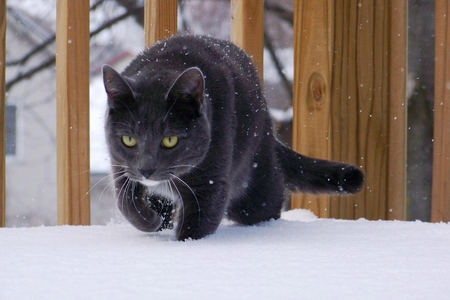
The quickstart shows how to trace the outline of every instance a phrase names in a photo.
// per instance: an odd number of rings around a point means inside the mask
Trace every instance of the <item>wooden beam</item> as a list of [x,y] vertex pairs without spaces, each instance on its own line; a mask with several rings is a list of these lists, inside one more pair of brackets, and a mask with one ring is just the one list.
[[264,0],[231,0],[231,35],[230,40],[243,49],[252,57],[261,79],[263,78],[263,61],[264,39]]
[[177,33],[177,9],[178,7],[177,0],[145,0],[144,12],[145,16],[144,20],[145,38],[145,43],[147,47],[151,46],[157,42],[157,41],[165,39]]
[[437,0],[435,3],[435,29],[436,33],[435,38],[435,98],[434,123],[433,174],[431,222],[450,222],[450,186],[448,182],[450,175],[450,72],[450,3],[446,0]]
[[[331,1],[323,0],[313,1],[299,0],[295,1],[294,14],[294,61],[295,68],[294,75],[294,100],[293,107],[294,111],[293,130],[293,148],[303,154],[319,158],[328,159],[332,156],[330,150],[331,110],[330,96],[331,86],[332,54],[333,31],[332,26],[333,6]],[[330,196],[326,195],[320,196],[298,194],[292,196],[292,207],[309,209],[321,218],[329,217]]]
[[407,29],[408,25],[407,12],[407,1],[403,0],[388,0],[387,3],[389,19],[388,32],[388,36],[389,40],[388,49],[389,56],[388,61],[389,66],[387,75],[389,79],[388,102],[388,134],[389,140],[388,140],[387,181],[387,203],[386,219],[391,220],[406,220],[407,178],[407,97],[406,93],[408,66],[407,61],[408,34]]
[[0,4],[0,227],[6,227],[6,112],[6,100],[5,79],[6,75],[5,71],[6,65],[6,0]]
[[89,80],[90,76],[89,59],[89,0],[59,0],[57,4],[56,63],[57,88],[57,166],[58,224],[83,225],[90,225],[90,194],[89,135]]
[[[318,216],[349,219],[365,218],[370,219],[406,219],[406,91],[407,58],[406,31],[406,1],[374,0],[370,1],[344,0],[342,1],[314,1],[314,5],[306,1],[298,1],[296,11],[296,41],[295,57],[296,75],[294,91],[294,145],[299,151],[311,156],[352,163],[362,167],[366,174],[366,186],[360,194],[354,196],[332,197],[331,201],[324,197],[297,196],[293,198],[293,207],[304,207],[312,209]],[[320,109],[311,110],[306,103],[313,73],[320,74],[325,83],[324,101]]]

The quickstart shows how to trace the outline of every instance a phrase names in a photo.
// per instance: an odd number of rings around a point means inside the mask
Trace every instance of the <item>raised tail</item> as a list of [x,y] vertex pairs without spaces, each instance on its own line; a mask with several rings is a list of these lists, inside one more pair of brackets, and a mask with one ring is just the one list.
[[353,194],[358,192],[362,189],[364,182],[364,173],[355,166],[349,164],[341,163],[308,157],[298,153],[278,142],[276,148],[276,154],[284,176],[287,189],[293,192],[303,192],[316,194],[323,193]]

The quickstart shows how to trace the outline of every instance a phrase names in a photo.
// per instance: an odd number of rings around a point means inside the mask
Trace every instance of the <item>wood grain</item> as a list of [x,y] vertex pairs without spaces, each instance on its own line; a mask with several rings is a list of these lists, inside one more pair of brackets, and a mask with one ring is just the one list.
[[[345,0],[343,1],[315,1],[313,5],[299,0],[296,13],[301,21],[296,21],[296,28],[300,42],[296,42],[295,56],[300,58],[295,62],[297,76],[295,80],[294,96],[296,105],[294,111],[299,120],[294,122],[294,144],[297,150],[311,156],[351,163],[361,167],[366,172],[366,184],[363,192],[353,196],[334,196],[327,202],[320,198],[307,198],[309,203],[315,203],[313,212],[321,216],[329,216],[334,218],[355,219],[363,217],[369,219],[404,219],[406,214],[406,69],[407,46],[406,41],[406,1],[375,0],[371,1]],[[325,81],[328,92],[321,116],[315,112],[306,115],[304,103],[307,98],[306,87],[301,87],[318,67],[326,64],[329,68],[323,68],[321,74]],[[306,196],[295,196],[293,203],[294,207],[308,207],[304,200],[297,202],[298,197],[302,198]],[[321,59],[314,59],[326,41],[328,53],[321,54]],[[310,144],[318,140],[323,141],[319,147]]]
[[0,5],[0,227],[6,227],[6,92],[5,88],[6,48],[6,2],[2,2]]
[[450,187],[448,183],[450,176],[450,55],[449,51],[450,47],[450,3],[445,0],[436,0],[435,28],[436,32],[435,45],[435,94],[434,127],[433,168],[432,203],[432,207],[431,218],[432,222],[450,222]]
[[89,128],[89,76],[90,72],[89,63],[89,0],[61,0],[57,2],[56,65],[57,87],[57,138],[58,224],[83,225],[90,225],[90,201]]
[[259,73],[261,80],[263,77],[263,61],[264,39],[264,0],[231,0],[231,33],[230,40],[243,49],[253,58],[253,61]]
[[391,220],[406,220],[407,174],[406,166],[407,162],[407,98],[406,94],[407,78],[407,49],[408,45],[407,36],[407,1],[401,0],[388,0],[389,26],[389,42],[388,51],[389,55],[388,60],[389,67],[388,68],[389,87],[388,92],[388,134],[389,138],[388,142],[387,179],[387,204],[386,219]]
[[163,40],[177,33],[177,9],[178,7],[177,0],[145,0],[144,12],[145,16],[144,20],[145,38],[145,43],[147,47],[151,46],[158,41]]
[[[294,97],[293,148],[303,154],[319,158],[329,159],[331,155],[330,149],[331,145],[329,137],[331,128],[330,103],[332,56],[332,46],[333,38],[331,29],[332,23],[332,7],[331,2],[326,0],[310,1],[295,1],[294,16],[294,29],[296,33],[294,37]],[[326,195],[320,196],[298,194],[292,196],[292,208],[299,207],[309,209],[321,218],[329,217],[330,196]]]

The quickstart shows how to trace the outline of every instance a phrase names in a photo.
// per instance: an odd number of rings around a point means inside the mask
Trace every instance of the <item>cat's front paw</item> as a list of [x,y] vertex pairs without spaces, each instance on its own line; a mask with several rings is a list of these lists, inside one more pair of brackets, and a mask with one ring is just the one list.
[[158,215],[155,211],[148,207],[143,207],[139,210],[136,206],[126,207],[119,207],[119,208],[125,217],[133,226],[142,231],[147,232],[154,232],[160,229],[163,223],[162,217]]
[[147,232],[153,232],[158,231],[161,227],[163,223],[163,219],[153,211],[145,213],[145,216],[142,214],[137,215],[130,219],[127,218],[133,226],[142,231]]

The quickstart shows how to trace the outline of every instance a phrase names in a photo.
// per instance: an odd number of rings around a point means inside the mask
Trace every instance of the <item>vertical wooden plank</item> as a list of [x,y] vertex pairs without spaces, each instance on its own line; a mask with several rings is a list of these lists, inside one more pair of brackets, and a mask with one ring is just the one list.
[[[359,18],[356,1],[348,0],[347,1],[335,2],[334,15],[334,42],[331,101],[332,119],[332,159],[352,163],[358,165],[362,164],[358,161],[359,152],[357,148],[359,121],[358,102],[358,80],[361,75],[366,83],[366,89],[372,86],[366,80],[365,72],[357,75],[357,58],[363,56],[364,61],[370,61],[365,53],[359,53],[356,57],[357,47],[356,49],[357,41],[364,44],[365,48],[371,51],[370,42],[374,32],[364,32],[363,38],[366,37],[370,40],[362,41],[358,40],[360,31],[371,27],[369,26],[364,26],[358,30],[357,22]],[[365,216],[365,205],[364,201],[358,202],[358,198],[364,198],[360,195],[343,197],[336,196],[332,197],[330,204],[330,216],[336,218],[353,219],[357,216],[361,217]],[[364,7],[371,8],[370,4]],[[365,65],[370,67],[370,63]]]
[[57,88],[57,138],[58,224],[83,225],[90,225],[90,202],[89,187],[90,183],[89,160],[89,80],[90,76],[89,59],[89,0],[59,0],[57,4],[56,63]]
[[[326,159],[331,158],[329,137],[331,128],[330,109],[330,91],[332,60],[333,34],[332,26],[333,8],[332,2],[324,0],[317,1],[297,0],[294,6],[294,63],[295,67],[294,76],[294,93],[293,148],[306,155]],[[318,216],[324,218],[329,217],[330,196],[319,196],[303,195],[299,194],[292,197],[292,207],[300,207],[310,209]]]
[[252,57],[261,79],[263,78],[263,61],[264,39],[264,0],[231,0],[231,33],[230,40],[243,49]]
[[146,0],[144,8],[145,14],[144,22],[145,32],[145,43],[147,47],[151,46],[158,41],[165,39],[177,33],[177,0]]
[[450,222],[450,186],[448,183],[450,176],[450,55],[449,51],[450,47],[450,3],[446,0],[436,0],[435,5],[435,29],[436,33],[435,48],[435,85],[434,138],[434,144],[432,200],[432,205],[431,222]]
[[6,227],[6,140],[6,92],[5,87],[6,47],[6,1],[3,1],[0,5],[0,227]]
[[388,5],[389,17],[389,70],[389,88],[388,92],[389,102],[388,110],[389,108],[388,137],[389,135],[387,170],[388,175],[387,194],[388,192],[386,219],[391,220],[406,220],[406,199],[407,195],[406,188],[406,161],[407,151],[406,146],[407,140],[407,100],[406,96],[407,74],[407,1],[403,0],[390,0]]
[[366,172],[366,186],[362,193],[354,196],[334,197],[331,202],[331,216],[335,218],[355,219],[363,217],[370,219],[405,219],[406,183],[406,74],[407,67],[406,2],[402,0],[398,1],[374,0],[370,1],[347,0],[335,3],[335,45],[333,63],[332,121],[333,119],[332,151],[334,160],[345,161],[361,166]]
[[[366,186],[360,194],[353,196],[333,196],[328,207],[324,199],[322,209],[318,200],[303,200],[303,196],[298,196],[302,201],[293,200],[294,207],[309,207],[314,203],[313,211],[322,217],[328,215],[320,211],[329,208],[329,216],[334,218],[355,219],[363,217],[369,219],[405,219],[406,183],[406,37],[406,2],[402,0],[395,1],[383,0],[342,0],[344,1],[315,2],[311,4],[299,1],[300,8],[296,8],[296,13],[305,19],[300,24],[296,24],[297,39],[295,53],[300,58],[295,62],[296,74],[294,93],[296,100],[294,126],[295,133],[294,140],[298,150],[308,155],[351,163],[362,167],[366,174]],[[320,47],[326,42],[328,46],[328,55],[322,54],[329,67],[319,72],[325,73],[326,99],[325,108],[318,112],[312,111],[304,103],[308,96],[302,84],[308,83],[308,72],[315,72],[324,63],[313,56],[320,56]],[[319,139],[323,142],[316,149],[310,145]]]

